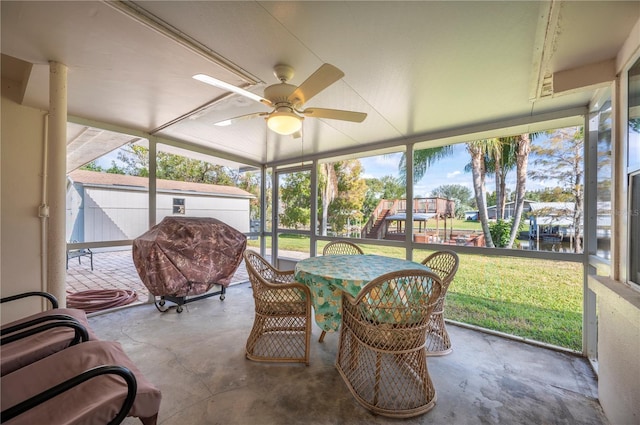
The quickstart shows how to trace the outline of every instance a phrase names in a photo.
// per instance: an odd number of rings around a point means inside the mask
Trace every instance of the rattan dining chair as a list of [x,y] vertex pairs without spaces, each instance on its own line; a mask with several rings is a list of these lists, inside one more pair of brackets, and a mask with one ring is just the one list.
[[[363,255],[364,253],[361,248],[357,245],[351,242],[343,240],[338,240],[330,242],[324,247],[323,252],[323,256],[334,255]],[[327,332],[323,330],[320,335],[319,342],[322,343]]]
[[351,242],[343,240],[339,240],[330,242],[324,247],[323,251],[323,255],[360,255],[364,254],[361,248],[357,245]]
[[405,418],[416,416],[428,412],[436,403],[436,392],[428,372],[425,346],[427,327],[442,288],[441,280],[435,273],[415,269],[387,273],[369,282],[355,298],[343,293],[343,312],[336,366],[345,383],[357,402],[375,414],[392,417]]
[[257,253],[247,249],[244,253],[245,263],[252,289],[255,303],[255,316],[254,323],[246,344],[246,357],[251,360],[269,362],[300,362],[309,365],[311,326],[311,296],[309,290],[306,286],[295,281],[293,271],[281,271],[276,269]]
[[455,252],[448,250],[442,250],[433,253],[423,260],[422,264],[428,267],[442,279],[443,287],[435,308],[433,312],[429,323],[426,348],[428,356],[436,356],[449,354],[452,350],[452,346],[450,338],[446,329],[444,318],[445,298],[449,287],[453,280],[457,271],[459,263],[459,257]]

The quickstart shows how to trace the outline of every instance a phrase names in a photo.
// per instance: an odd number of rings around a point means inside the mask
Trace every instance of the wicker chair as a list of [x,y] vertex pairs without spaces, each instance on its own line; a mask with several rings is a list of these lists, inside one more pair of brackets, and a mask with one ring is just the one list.
[[428,372],[425,346],[428,323],[442,288],[441,280],[436,274],[423,270],[405,270],[385,274],[369,282],[355,299],[347,294],[343,294],[343,315],[336,366],[348,388],[359,403],[374,413],[385,416],[401,418],[413,417],[428,412],[436,403],[436,392]]
[[452,350],[452,345],[447,331],[445,326],[444,315],[445,299],[448,288],[452,282],[458,268],[459,262],[459,257],[455,252],[447,250],[442,250],[433,253],[423,260],[422,264],[428,267],[442,279],[443,287],[435,308],[431,316],[428,331],[426,350],[428,356],[436,356],[449,354]]
[[[363,255],[364,253],[360,247],[350,241],[339,240],[328,243],[323,250],[323,256],[334,255]],[[327,332],[323,330],[318,341],[322,343]]]
[[329,242],[324,248],[323,251],[323,255],[360,255],[364,254],[361,248],[352,242],[341,240]]
[[246,250],[244,256],[246,267],[253,291],[253,295],[255,303],[255,317],[253,327],[246,343],[246,357],[251,360],[269,362],[300,362],[309,365],[310,340],[311,332],[311,296],[309,290],[306,286],[295,281],[293,271],[281,271],[274,268],[262,257],[254,251]]

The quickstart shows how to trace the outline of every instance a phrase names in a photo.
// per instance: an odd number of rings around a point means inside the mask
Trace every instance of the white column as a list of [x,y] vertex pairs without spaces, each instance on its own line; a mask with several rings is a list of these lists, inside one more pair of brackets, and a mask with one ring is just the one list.
[[149,187],[148,194],[148,228],[150,228],[157,224],[157,183],[157,143],[151,136],[148,140],[149,170],[148,183]]
[[49,214],[47,236],[47,270],[48,292],[52,293],[58,300],[61,308],[66,306],[66,183],[66,137],[67,115],[67,67],[61,63],[50,62],[50,76],[48,146],[48,157],[47,161],[48,175],[48,182],[47,195],[49,207]]

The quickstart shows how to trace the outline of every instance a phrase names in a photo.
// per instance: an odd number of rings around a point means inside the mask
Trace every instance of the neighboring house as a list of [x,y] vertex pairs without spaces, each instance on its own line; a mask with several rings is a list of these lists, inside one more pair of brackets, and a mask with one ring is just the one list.
[[[529,221],[529,238],[536,238],[538,235],[544,238],[550,238],[561,239],[574,235],[573,220],[574,203],[570,202],[538,202],[525,199],[523,209],[523,221],[528,217]],[[515,202],[509,202],[505,204],[504,215],[505,220],[509,220],[514,217],[515,209]],[[496,219],[496,205],[487,207],[488,217],[491,221]],[[465,211],[465,218],[468,220],[478,220],[478,211]]]
[[[84,170],[75,170],[68,175],[67,196],[67,224],[66,235],[67,241],[90,242],[112,240],[132,240],[149,229],[148,198],[148,179],[143,177],[96,172]],[[250,193],[236,187],[209,184],[162,180],[158,179],[157,183],[156,210],[156,222],[160,222],[165,216],[177,215],[184,216],[213,217],[220,220],[242,232],[250,232],[250,200],[255,197]]]
[[464,212],[465,216],[465,220],[470,221],[477,221],[478,219],[478,211],[466,211]]
[[[512,219],[515,215],[515,201],[505,203],[504,209],[504,219],[508,220]],[[497,207],[498,206],[495,205],[487,207],[487,212],[489,220],[495,220],[497,217]],[[536,202],[525,199],[523,207],[523,215],[531,211],[531,204]]]
[[530,227],[529,234],[531,238],[541,237],[560,240],[575,234],[575,230],[573,227],[573,214],[575,207],[574,202],[532,202],[530,205],[530,212],[529,219]]

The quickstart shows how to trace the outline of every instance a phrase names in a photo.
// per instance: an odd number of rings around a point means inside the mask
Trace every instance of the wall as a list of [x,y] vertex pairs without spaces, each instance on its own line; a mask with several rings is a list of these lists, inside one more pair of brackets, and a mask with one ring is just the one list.
[[173,216],[173,198],[185,198],[185,216],[198,217],[213,217],[233,227],[241,232],[250,232],[250,200],[246,198],[233,198],[209,196],[205,196],[177,193],[158,193],[157,198],[157,221],[159,222],[166,216]]
[[[603,277],[589,276],[588,287],[596,294],[597,334],[598,394],[600,403],[611,425],[640,424],[640,291],[631,288],[621,282]],[[625,242],[627,237],[626,218],[623,214],[613,214],[614,226],[612,241],[615,256],[611,264],[612,268],[619,267],[620,271],[625,270],[629,262],[636,262],[639,258],[629,258]],[[623,77],[626,73],[626,68],[640,56],[640,20],[638,20],[629,37],[618,54],[617,61],[617,73]],[[612,98],[613,116],[624,120],[613,125],[614,143],[616,147],[613,153],[619,156],[622,151],[620,148],[625,141],[623,134],[626,129],[626,90],[623,83],[620,97],[616,91]],[[615,194],[617,202],[627,198],[626,187],[614,179]],[[626,168],[619,160],[614,169],[614,177],[626,179]],[[624,211],[627,206],[622,204],[614,205],[617,211]],[[621,257],[616,261],[616,254]]]
[[[86,242],[133,239],[145,232],[148,228],[148,192],[102,187],[83,187],[81,183],[76,183],[67,191],[67,240],[76,240],[80,242]],[[157,193],[157,223],[167,216],[173,216],[173,198],[181,198],[185,200],[186,217],[214,217],[242,232],[249,232],[250,217],[250,200],[246,198],[234,198],[178,192],[174,193]]]
[[589,277],[589,287],[597,294],[598,330],[598,390],[600,402],[607,417],[612,425],[619,424],[640,424],[640,292],[633,291],[619,282],[600,277]]
[[[11,100],[12,83],[2,80],[0,163],[0,290],[3,297],[23,292],[41,290],[41,224],[38,214],[38,207],[42,201],[41,171],[45,112],[21,106]],[[42,303],[34,298],[24,301],[2,304],[0,320],[4,323],[42,310]]]

